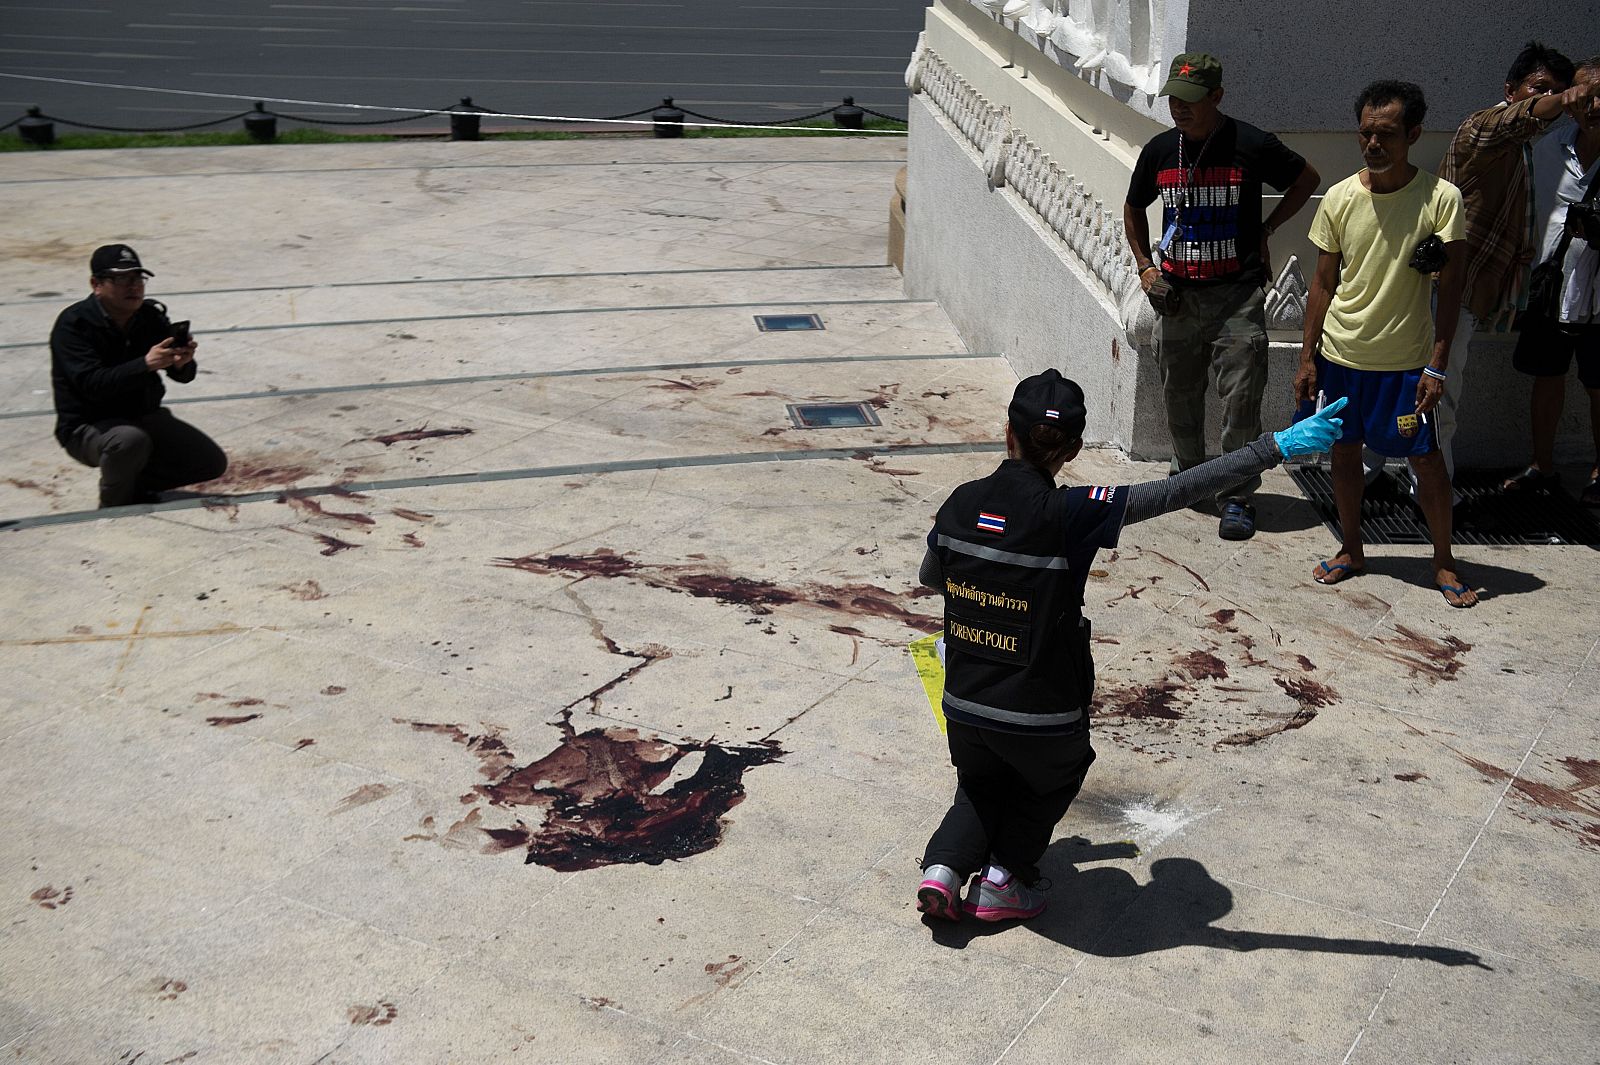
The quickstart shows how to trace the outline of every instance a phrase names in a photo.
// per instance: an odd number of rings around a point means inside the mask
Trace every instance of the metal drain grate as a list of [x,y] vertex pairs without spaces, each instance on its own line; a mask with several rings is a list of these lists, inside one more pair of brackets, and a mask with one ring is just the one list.
[[[1600,546],[1600,521],[1569,495],[1505,494],[1498,486],[1517,471],[1457,470],[1455,486],[1463,501],[1458,507],[1451,541],[1461,545],[1575,545]],[[1367,544],[1430,544],[1430,536],[1421,511],[1410,498],[1408,476],[1404,471],[1387,471],[1364,491],[1361,515],[1361,536]],[[1293,479],[1335,537],[1340,533],[1329,468],[1319,465],[1300,465],[1290,470]]]
[[804,429],[835,428],[873,426],[881,424],[871,406],[866,403],[806,403],[787,405],[788,414],[794,427]]
[[754,318],[760,331],[794,331],[821,330],[825,328],[818,314],[787,314],[785,315],[755,315]]

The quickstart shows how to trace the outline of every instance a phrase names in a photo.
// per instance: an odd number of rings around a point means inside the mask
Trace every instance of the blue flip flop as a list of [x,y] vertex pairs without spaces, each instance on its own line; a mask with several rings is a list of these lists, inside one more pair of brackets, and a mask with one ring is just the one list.
[[[1470,590],[1470,586],[1464,584],[1460,585],[1435,584],[1442,594],[1447,592],[1456,596],[1460,597]],[[1475,602],[1462,602],[1452,601],[1447,597],[1446,602],[1454,608],[1469,608],[1475,605]]]
[[[1350,564],[1340,563],[1331,564],[1325,560],[1319,563],[1320,572],[1313,576],[1317,583],[1331,586],[1358,575],[1365,571],[1361,568],[1352,568]],[[1345,571],[1347,575],[1336,581],[1326,581],[1321,578],[1337,571]]]

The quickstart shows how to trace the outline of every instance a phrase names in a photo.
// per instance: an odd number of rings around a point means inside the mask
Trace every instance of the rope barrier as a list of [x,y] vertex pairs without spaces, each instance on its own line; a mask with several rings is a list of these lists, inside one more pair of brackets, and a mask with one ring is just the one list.
[[307,124],[341,126],[368,126],[392,124],[411,121],[436,115],[451,113],[447,109],[420,112],[413,115],[395,118],[364,120],[350,120],[318,119],[278,112],[267,111],[246,113],[262,113]]
[[888,114],[863,106],[860,108],[867,114],[901,124],[906,126],[908,119]]
[[65,125],[105,132],[130,133],[156,133],[179,132],[203,128],[237,120],[253,112],[245,111],[224,118],[186,125],[163,127],[124,127],[94,124],[61,118],[57,116],[43,113],[36,117]]
[[[600,124],[649,127],[655,125],[653,119],[641,117],[653,114],[659,108],[653,107],[610,118],[543,115],[502,112],[479,108],[470,111],[451,109],[421,111],[417,109],[349,102],[267,97],[93,81],[0,71],[0,78],[54,84],[228,100],[248,100],[266,103],[402,114],[407,117],[364,120],[313,119],[273,112],[267,114],[313,125],[386,125],[430,116],[454,114],[476,114],[532,122],[583,124]],[[833,107],[795,118],[777,120],[769,124],[737,123],[718,119],[679,107],[686,117],[692,115],[704,121],[678,123],[685,128],[717,128],[763,130],[783,130],[792,128],[791,124],[824,116],[833,112]],[[253,112],[242,112],[234,116],[189,126],[145,129],[99,126],[42,115],[38,117],[68,125],[119,132],[175,132],[233,121]],[[907,131],[888,129],[840,129],[832,127],[814,127],[817,132],[901,136]],[[863,108],[875,116],[904,125],[904,119]],[[20,118],[0,128],[4,130],[20,122]]]

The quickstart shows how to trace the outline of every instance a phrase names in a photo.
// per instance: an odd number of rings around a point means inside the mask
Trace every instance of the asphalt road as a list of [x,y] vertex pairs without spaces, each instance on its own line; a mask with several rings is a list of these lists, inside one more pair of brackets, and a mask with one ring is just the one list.
[[[32,103],[61,118],[112,126],[147,128],[202,122],[237,113],[258,97],[377,104],[419,109],[447,107],[465,95],[497,111],[600,118],[649,107],[668,94],[687,107],[728,120],[763,122],[824,108],[851,94],[858,104],[903,117],[907,105],[902,76],[923,20],[923,0],[821,0],[730,4],[701,0],[421,0],[400,4],[370,0],[154,0],[106,5],[106,0],[16,4],[0,2],[0,74],[236,95],[238,100],[64,84],[0,76],[0,123],[8,122]],[[330,107],[273,105],[276,110],[316,118],[372,118]]]

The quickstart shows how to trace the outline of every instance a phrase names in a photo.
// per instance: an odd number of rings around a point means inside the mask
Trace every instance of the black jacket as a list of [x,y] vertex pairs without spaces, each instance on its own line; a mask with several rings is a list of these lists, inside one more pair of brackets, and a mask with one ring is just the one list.
[[1116,546],[1129,495],[1126,486],[1056,487],[1049,476],[1019,460],[1007,459],[988,477],[959,486],[940,509],[929,537],[929,550],[937,558],[945,597],[945,647],[947,668],[942,707],[948,720],[1009,732],[1060,735],[1086,730],[1093,679],[1088,626],[1081,613],[1085,584],[1095,551]]
[[[159,373],[146,368],[143,359],[149,350],[172,334],[164,304],[148,299],[130,320],[126,332],[117,329],[93,294],[60,313],[51,332],[52,378],[57,419],[54,435],[64,447],[79,426],[113,418],[137,418],[158,410],[166,390]],[[193,362],[165,372],[174,380],[184,384],[194,379],[197,365]]]

